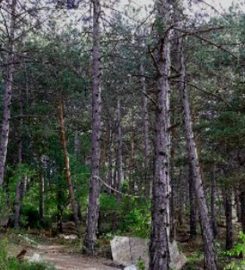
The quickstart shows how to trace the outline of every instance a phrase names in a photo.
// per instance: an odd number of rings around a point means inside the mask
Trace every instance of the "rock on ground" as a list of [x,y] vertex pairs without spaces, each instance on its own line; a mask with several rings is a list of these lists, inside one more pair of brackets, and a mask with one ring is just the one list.
[[[144,263],[145,269],[148,269],[149,261],[148,244],[148,240],[143,239],[135,237],[123,237],[115,236],[111,242],[111,248],[113,260],[117,263],[122,265],[127,266],[137,265],[140,261]],[[176,270],[180,270],[186,264],[187,260],[184,254],[180,253],[178,249],[177,242],[173,241],[170,245],[169,250],[170,248],[170,256],[171,260],[170,267]]]

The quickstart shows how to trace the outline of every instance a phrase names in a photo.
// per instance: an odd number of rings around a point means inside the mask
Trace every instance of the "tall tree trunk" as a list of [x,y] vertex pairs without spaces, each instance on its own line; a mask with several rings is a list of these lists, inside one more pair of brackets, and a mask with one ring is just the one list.
[[40,222],[43,226],[44,220],[45,203],[44,195],[45,197],[45,180],[44,175],[42,169],[43,171],[42,167],[39,175],[39,216]]
[[123,169],[122,150],[122,138],[121,119],[121,102],[119,98],[117,101],[117,139],[116,137],[117,145],[117,156],[116,169],[117,173],[115,189],[119,190],[122,182],[123,176]]
[[98,226],[99,208],[100,183],[99,179],[100,172],[100,155],[101,151],[100,147],[101,131],[101,66],[100,43],[100,17],[101,9],[100,0],[93,0],[93,47],[92,56],[93,60],[92,67],[93,75],[92,98],[92,141],[91,174],[89,194],[89,199],[86,234],[84,241],[85,248],[87,253],[94,255],[95,249],[95,245],[97,237]]
[[80,161],[81,147],[81,143],[79,133],[78,131],[75,131],[74,138],[74,152],[76,159]]
[[[18,183],[17,182],[15,199],[14,210],[14,227],[17,228],[19,227],[20,213],[22,201],[25,191],[25,187],[26,177],[22,176],[22,177]],[[23,101],[22,92],[20,89],[20,97],[19,101],[20,111],[20,117],[19,130],[20,138],[18,146],[18,161],[19,165],[21,165],[23,160],[23,143],[22,139],[23,119]]]
[[237,221],[240,222],[241,222],[241,206],[239,196],[239,191],[237,187],[234,188],[235,201],[236,211]]
[[233,247],[233,234],[232,217],[232,192],[225,190],[224,192],[224,196],[225,204],[224,202],[225,207],[226,225],[226,249],[229,250]]
[[210,270],[215,270],[217,269],[215,249],[214,248],[214,239],[209,216],[208,209],[203,186],[199,161],[196,145],[193,132],[193,127],[190,109],[189,99],[188,92],[186,86],[186,75],[184,55],[183,46],[183,42],[182,38],[179,38],[179,45],[178,52],[179,50],[180,68],[180,75],[181,73],[180,82],[180,91],[182,99],[184,114],[184,121],[185,131],[188,149],[188,154],[191,164],[196,195],[199,211],[202,229],[203,231],[203,236],[205,256],[205,267]]
[[190,227],[190,237],[191,239],[195,239],[197,233],[196,228],[196,214],[195,191],[193,178],[192,167],[190,161],[189,164],[189,197],[190,217],[189,221]]
[[72,210],[74,221],[78,228],[79,224],[78,211],[78,207],[75,196],[74,189],[71,176],[70,163],[69,156],[67,148],[67,141],[65,132],[64,115],[64,103],[62,98],[61,96],[58,107],[59,113],[60,134],[61,146],[62,144],[64,158],[65,170],[65,175],[68,186],[69,193]]
[[211,221],[212,227],[214,238],[217,236],[217,230],[216,213],[215,203],[216,197],[216,181],[215,168],[215,164],[213,167],[213,171],[211,177]]
[[160,45],[159,47],[157,63],[158,74],[157,87],[157,106],[156,110],[155,137],[155,162],[152,197],[152,229],[150,243],[150,264],[149,266],[151,270],[165,270],[169,269],[170,259],[169,247],[170,235],[170,200],[171,196],[170,177],[170,95],[169,76],[171,63],[170,58],[170,40],[171,32],[169,28],[162,34],[162,30],[164,26],[170,27],[170,16],[171,8],[169,2],[164,0],[155,1],[158,13],[156,18],[159,32],[158,31]]
[[240,188],[240,197],[239,195],[240,199],[241,214],[241,218],[242,230],[245,235],[245,184],[243,183],[241,183]]
[[[109,132],[109,138],[108,155],[108,183],[112,188],[114,184],[113,179],[113,141],[112,124],[110,120],[109,124],[109,128],[108,126]],[[112,192],[112,190],[109,190],[109,192]]]
[[142,110],[143,120],[143,126],[144,146],[144,167],[145,187],[145,195],[147,196],[151,196],[151,182],[150,182],[148,170],[149,170],[149,157],[150,149],[149,130],[149,120],[148,107],[148,103],[146,85],[144,74],[145,74],[144,65],[141,63],[140,67],[141,81],[142,94],[143,104]]
[[6,59],[6,66],[7,64],[6,72],[4,80],[5,84],[5,88],[3,100],[3,115],[1,132],[0,143],[0,186],[4,183],[4,175],[8,144],[9,136],[10,119],[11,111],[11,106],[13,87],[13,83],[14,61],[14,44],[15,32],[16,10],[16,6],[17,0],[12,0],[11,5],[11,10],[9,11],[11,15],[10,27],[9,32],[9,43],[7,47],[8,51]]

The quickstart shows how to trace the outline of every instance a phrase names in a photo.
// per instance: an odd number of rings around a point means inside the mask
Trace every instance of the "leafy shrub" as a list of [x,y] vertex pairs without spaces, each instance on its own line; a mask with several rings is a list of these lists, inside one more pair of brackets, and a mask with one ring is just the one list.
[[127,197],[125,197],[122,202],[121,209],[120,208],[121,214],[122,218],[123,217],[122,221],[121,230],[123,232],[128,232],[133,235],[136,236],[144,238],[148,238],[150,233],[150,223],[151,217],[150,208],[150,204],[148,201],[137,198]]
[[[225,252],[225,255],[231,258],[242,256],[240,257],[244,258],[245,254],[245,234],[241,232],[240,232],[238,241],[231,250]],[[224,269],[227,270],[243,270],[245,267],[245,260],[243,259],[239,260],[238,258],[237,260],[233,260],[227,265],[226,265]]]

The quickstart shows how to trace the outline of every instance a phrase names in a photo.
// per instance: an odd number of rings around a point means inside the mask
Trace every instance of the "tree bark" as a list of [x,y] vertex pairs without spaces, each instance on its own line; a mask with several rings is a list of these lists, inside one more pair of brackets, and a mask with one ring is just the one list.
[[214,238],[216,237],[218,232],[217,230],[216,213],[215,203],[216,195],[216,181],[215,168],[215,164],[213,167],[213,171],[211,177],[211,221],[213,233]]
[[217,270],[216,256],[214,246],[214,239],[209,216],[207,204],[204,191],[201,173],[198,154],[194,137],[192,120],[191,115],[189,99],[186,84],[186,75],[184,54],[183,47],[183,42],[182,38],[179,38],[179,48],[180,74],[180,91],[182,99],[184,115],[185,136],[186,136],[188,151],[188,156],[191,163],[193,178],[198,205],[201,223],[201,225],[203,232],[203,236],[205,256],[205,267],[210,270]]
[[149,179],[149,172],[148,174],[149,166],[149,157],[150,149],[149,130],[149,123],[148,104],[148,100],[146,94],[147,94],[145,78],[144,75],[145,71],[144,69],[144,65],[141,63],[140,67],[141,81],[142,94],[143,104],[142,110],[143,120],[143,126],[144,146],[144,167],[145,187],[145,195],[149,197],[151,197],[151,179]]
[[44,197],[45,195],[45,181],[42,169],[42,167],[39,175],[39,216],[41,224],[43,224],[44,220],[45,203]]
[[196,212],[195,195],[195,191],[193,178],[192,167],[190,162],[189,164],[189,197],[190,217],[189,221],[190,227],[190,237],[191,239],[195,239],[197,234],[196,227]]
[[244,234],[245,232],[245,184],[241,184],[240,198],[241,210],[241,218],[242,230]]
[[7,68],[4,80],[5,82],[5,88],[3,100],[3,116],[1,132],[0,143],[0,186],[3,184],[4,180],[5,165],[6,161],[8,144],[9,136],[10,118],[11,112],[11,106],[13,87],[14,60],[15,56],[14,55],[14,44],[15,32],[16,10],[16,6],[17,0],[12,0],[11,5],[11,10],[9,11],[11,15],[10,27],[9,32],[9,43],[7,47],[8,51],[6,59]]
[[77,227],[79,226],[78,210],[78,206],[76,201],[74,189],[71,176],[70,163],[69,156],[67,148],[67,141],[65,132],[64,113],[64,103],[62,98],[61,96],[58,107],[59,114],[60,134],[61,146],[62,144],[64,159],[65,171],[65,175],[68,187],[69,192],[70,200],[74,221]]
[[157,102],[155,130],[155,163],[152,196],[152,227],[150,243],[150,261],[149,268],[152,270],[165,270],[169,269],[170,259],[169,247],[170,235],[170,199],[171,195],[170,178],[170,97],[169,77],[171,64],[170,57],[170,40],[171,32],[169,28],[163,33],[161,32],[164,26],[170,27],[170,14],[171,10],[169,2],[164,0],[156,1],[156,7],[158,12],[156,22],[158,24],[158,33],[160,45],[158,49],[157,67],[158,71],[157,90],[156,98]]
[[[18,183],[17,182],[15,199],[14,210],[14,226],[15,228],[19,228],[20,214],[21,206],[23,197],[24,197],[26,183],[26,177],[22,176],[22,177]],[[23,158],[23,142],[22,138],[23,120],[23,101],[22,92],[20,89],[20,97],[19,101],[20,111],[20,117],[19,130],[20,138],[18,146],[18,161],[19,165],[22,164]]]
[[121,102],[119,98],[117,101],[117,139],[116,137],[117,145],[117,153],[116,170],[117,174],[116,175],[116,182],[115,189],[119,190],[122,182],[123,176],[123,167],[122,148],[122,138],[121,119]]
[[78,131],[75,131],[74,138],[74,152],[76,159],[80,161],[81,147],[81,143],[79,133]]
[[92,96],[92,141],[91,174],[89,194],[88,214],[87,219],[87,225],[85,239],[84,238],[85,251],[89,254],[94,255],[95,249],[95,245],[97,237],[98,226],[99,208],[100,183],[99,179],[100,172],[100,157],[101,151],[100,147],[101,133],[101,66],[100,43],[100,17],[101,9],[100,0],[93,0],[93,44],[92,57],[93,61],[92,66],[93,77]]
[[232,217],[232,192],[225,190],[224,192],[224,196],[225,204],[224,202],[225,207],[226,225],[226,249],[229,250],[233,247],[233,234]]

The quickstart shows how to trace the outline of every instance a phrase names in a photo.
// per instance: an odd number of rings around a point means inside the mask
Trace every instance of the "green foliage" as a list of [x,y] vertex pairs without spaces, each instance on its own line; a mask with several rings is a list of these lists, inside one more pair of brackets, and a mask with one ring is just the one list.
[[7,195],[6,190],[5,192],[1,186],[0,189],[0,214],[1,220],[2,220],[7,217],[8,217],[10,211],[9,210],[7,206]]
[[106,212],[118,211],[120,209],[120,205],[116,198],[116,197],[106,193],[102,193],[100,197],[100,210]]
[[150,224],[151,216],[150,207],[150,203],[145,200],[139,199],[140,198],[125,197],[122,202],[121,209],[121,215],[123,218],[121,225],[121,230],[124,231],[128,232],[133,235],[136,236],[144,238],[148,238],[150,234]]
[[140,270],[145,270],[146,269],[144,261],[140,258],[137,263],[137,268]]
[[[242,256],[243,259],[245,255],[245,234],[241,232],[240,232],[238,241],[237,242],[231,250],[225,252],[225,255],[231,258]],[[245,265],[245,261],[244,259],[238,260],[240,259],[235,260],[231,259],[233,260],[227,265],[226,265],[224,269],[227,270],[240,270],[244,269]]]
[[242,254],[244,257],[245,255],[245,235],[242,231],[241,233],[240,231],[238,240],[237,242],[231,250],[227,251],[226,250],[226,255],[231,257],[234,256],[238,256]]

